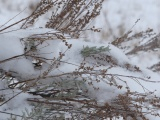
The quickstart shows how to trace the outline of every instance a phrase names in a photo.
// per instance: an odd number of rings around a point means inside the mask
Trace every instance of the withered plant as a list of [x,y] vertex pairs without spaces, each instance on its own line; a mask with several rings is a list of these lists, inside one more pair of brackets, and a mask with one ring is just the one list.
[[[20,40],[24,46],[24,54],[16,56],[0,61],[0,65],[14,59],[26,58],[32,61],[33,65],[36,70],[41,70],[44,63],[50,66],[39,75],[29,79],[24,78],[13,71],[6,71],[0,68],[0,77],[2,81],[8,80],[8,89],[20,89],[21,91],[9,99],[5,100],[2,94],[0,101],[2,106],[23,92],[35,95],[39,95],[42,97],[37,99],[38,98],[27,99],[35,108],[29,113],[21,115],[12,114],[13,115],[21,118],[24,120],[54,120],[74,119],[81,120],[92,120],[117,119],[121,117],[125,120],[131,119],[134,120],[147,120],[146,115],[151,115],[160,116],[157,112],[160,106],[158,97],[154,95],[154,92],[149,91],[138,81],[153,82],[157,81],[150,81],[149,78],[144,78],[131,76],[127,76],[119,74],[109,74],[108,70],[115,67],[122,67],[129,71],[137,72],[141,73],[142,71],[139,67],[127,63],[123,66],[119,64],[115,58],[108,54],[104,54],[104,52],[109,52],[109,46],[105,48],[103,46],[99,48],[95,47],[90,48],[85,46],[83,50],[81,50],[82,57],[84,58],[80,65],[76,65],[62,60],[69,49],[73,46],[66,41],[69,39],[78,39],[83,32],[90,30],[99,32],[99,30],[94,27],[88,28],[89,23],[100,14],[100,12],[103,1],[104,0],[41,0],[36,9],[31,15],[11,25],[0,30],[1,34],[11,27],[22,22],[23,22],[21,29],[27,29],[35,24],[37,19],[48,12],[52,11],[51,17],[45,25],[46,28],[57,30],[58,31],[52,31],[40,34],[33,34]],[[103,81],[107,87],[115,87],[118,91],[125,87],[126,93],[117,95],[111,102],[106,102],[103,104],[99,104],[95,98],[90,97],[88,87],[92,88],[95,92],[100,90],[101,88],[95,85]],[[49,59],[38,55],[39,46],[50,40],[61,40],[68,49],[64,52],[60,52],[58,57],[56,57]],[[132,40],[134,38],[142,38],[149,35],[152,31],[150,30],[130,36],[131,31],[130,31],[120,38],[117,39],[111,43],[120,48],[124,42]],[[75,71],[53,75],[49,73],[56,69],[58,70],[60,65],[65,63],[74,65],[79,67]],[[142,50],[146,50],[158,47],[153,45],[157,44],[155,36],[151,41],[144,45],[139,46],[131,50],[126,54],[134,54]],[[127,83],[123,78],[134,81],[144,89],[145,93],[139,93],[131,90]],[[47,80],[52,78],[52,82],[48,83],[42,82]],[[96,69],[108,65],[107,69]],[[6,112],[0,111],[2,113],[7,114],[11,114]],[[66,114],[70,114],[68,118],[66,118]],[[96,62],[90,63],[91,59]],[[31,91],[34,87],[35,91]]]

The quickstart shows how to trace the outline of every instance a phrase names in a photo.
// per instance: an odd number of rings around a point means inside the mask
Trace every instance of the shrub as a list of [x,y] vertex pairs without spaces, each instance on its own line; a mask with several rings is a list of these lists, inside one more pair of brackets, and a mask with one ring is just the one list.
[[[110,44],[103,45],[99,43],[95,44],[88,42],[80,41],[81,35],[87,30],[91,30],[95,32],[101,32],[93,26],[92,28],[88,28],[88,25],[100,12],[103,0],[89,0],[85,1],[81,0],[58,0],[54,1],[50,0],[41,0],[41,1],[31,15],[15,23],[1,29],[0,32],[0,39],[7,40],[0,42],[8,46],[1,46],[1,50],[6,50],[6,55],[2,54],[0,58],[0,62],[1,94],[1,106],[8,109],[5,111],[0,110],[0,112],[11,116],[10,119],[16,119],[13,116],[23,120],[29,119],[40,120],[50,120],[55,119],[59,120],[64,119],[96,119],[141,119],[146,120],[148,116],[159,116],[158,112],[159,108],[159,98],[154,90],[146,88],[145,85],[154,86],[156,90],[158,88],[154,85],[160,82],[154,80],[155,74],[150,71],[147,72],[151,74],[145,76],[146,72],[136,65],[130,63],[130,62],[126,56],[118,47],[124,50],[123,43],[138,37],[142,38],[143,36],[147,35],[152,31],[146,31],[129,37],[130,31],[120,38],[117,39]],[[51,17],[45,25],[45,28],[29,29],[35,25],[37,20],[49,11],[53,11]],[[148,50],[158,46],[153,45],[153,41],[145,44],[131,50],[126,54],[134,54],[142,50]],[[20,115],[9,112],[11,108],[15,111],[18,105],[23,105],[24,103],[28,104],[19,110],[24,112]],[[11,27],[16,25],[22,23],[19,31],[11,30]],[[12,65],[16,63],[17,67],[11,67],[8,65]],[[15,103],[17,99],[20,103]],[[28,100],[29,104],[25,102],[23,102]],[[9,42],[13,43],[12,47]],[[8,92],[13,94],[7,94]],[[29,106],[32,106],[32,110]]]

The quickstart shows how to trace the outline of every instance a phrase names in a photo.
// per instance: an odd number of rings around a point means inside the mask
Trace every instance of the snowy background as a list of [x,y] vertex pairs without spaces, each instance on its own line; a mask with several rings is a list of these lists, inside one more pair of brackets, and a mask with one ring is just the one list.
[[[158,72],[156,73],[146,68],[148,68],[160,61],[160,53],[159,49],[155,52],[145,53],[141,53],[134,55],[130,55],[126,56],[127,50],[122,50],[110,44],[114,40],[122,36],[129,31],[132,30],[132,34],[143,31],[147,30],[149,28],[154,30],[154,33],[158,34],[160,29],[160,23],[159,19],[160,9],[160,1],[154,0],[106,0],[103,5],[103,8],[100,16],[99,16],[91,23],[98,28],[102,28],[101,33],[91,33],[88,35],[84,33],[86,37],[83,41],[68,40],[68,44],[72,44],[72,48],[66,52],[66,56],[62,60],[69,63],[69,62],[78,65],[83,61],[83,57],[80,53],[84,46],[94,47],[95,46],[99,47],[103,46],[107,47],[109,44],[111,51],[102,53],[102,55],[110,55],[117,64],[117,66],[112,68],[108,70],[107,74],[115,74],[122,75],[120,78],[127,81],[129,78],[123,76],[129,76],[140,77],[146,79],[150,76],[150,81],[160,81],[160,76]],[[47,14],[42,16],[41,20],[36,22],[38,23],[33,28],[28,30],[18,30],[21,25],[21,23],[9,29],[17,31],[9,32],[7,30],[0,33],[0,61],[1,61],[14,56],[24,54],[23,47],[19,39],[27,37],[33,34],[37,34],[44,33],[51,31],[51,29],[42,29],[39,27],[44,27],[43,21],[46,21],[50,16]],[[39,0],[34,1],[32,0],[18,0],[14,1],[6,0],[0,0],[0,30],[7,26],[30,15],[35,8]],[[9,70],[14,71],[20,74],[24,79],[28,79],[37,77],[47,69],[50,64],[51,64],[49,60],[43,65],[43,70],[39,71],[35,71],[32,66],[32,62],[24,58],[16,59],[9,62],[0,63],[0,68],[9,71]],[[33,98],[33,96],[23,92],[6,104],[0,106],[0,111],[2,112],[10,113],[11,112],[17,115],[22,115],[21,111],[26,108],[30,110],[32,107],[27,105],[29,104],[24,100],[28,98]],[[94,83],[97,87],[102,88],[98,91],[92,93],[92,88],[88,87],[90,90],[91,97],[95,98],[99,103],[103,103],[106,101],[110,101],[119,94],[127,91],[124,88],[119,91],[114,87],[106,87],[103,82],[98,83],[100,84]],[[40,56],[44,57],[49,59],[54,57],[58,57],[59,52],[64,52],[67,48],[62,42],[49,40],[48,42],[38,47],[40,48],[44,48],[39,51]],[[158,83],[146,82],[142,80],[140,83],[133,81],[128,82],[128,85],[132,91],[144,92],[144,88],[139,85],[141,84],[150,91],[158,90],[154,93],[158,96],[160,96],[160,88]],[[49,75],[54,75],[74,71],[78,67],[73,65],[63,63],[59,68],[54,70],[49,73]],[[9,99],[10,94],[14,94],[19,92],[19,90],[9,90],[7,91],[1,91],[0,93],[1,95],[5,94],[5,99]],[[0,112],[1,119],[5,119],[9,117],[9,115]],[[1,82],[0,86],[1,90],[6,88],[6,82]],[[107,66],[103,67],[98,67],[97,70],[102,69],[106,69],[110,66],[108,64],[104,63]],[[126,70],[125,65],[130,63],[131,67],[131,70]],[[135,71],[134,66],[140,67],[141,73]],[[123,82],[116,80],[116,84],[122,85],[126,86]],[[129,43],[132,44],[139,44],[139,40]],[[92,65],[93,61],[89,60],[89,65]],[[45,49],[46,44],[51,44]],[[51,54],[42,54],[47,52]],[[85,41],[91,41],[89,42],[83,42]],[[125,45],[128,45],[127,41]],[[157,119],[155,118],[149,118],[152,119]]]

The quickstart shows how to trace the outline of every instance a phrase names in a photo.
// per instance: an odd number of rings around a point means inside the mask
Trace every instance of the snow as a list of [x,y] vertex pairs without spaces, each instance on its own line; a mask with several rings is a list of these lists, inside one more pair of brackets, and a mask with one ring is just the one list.
[[[33,107],[29,105],[29,103],[25,100],[29,98],[34,98],[34,96],[30,95],[27,93],[22,93],[18,95],[5,104],[3,106],[1,103],[0,111],[1,111],[13,114],[22,116],[26,109],[30,112]],[[1,91],[0,94],[2,95],[6,95],[3,97],[7,100],[11,98],[15,95],[21,92],[22,91],[18,90],[14,89],[16,90],[9,90]],[[3,113],[0,113],[1,119],[1,120],[5,120],[11,116]],[[1,84],[3,83],[1,82],[0,82]],[[17,120],[19,118],[18,116]]]
[[[118,76],[121,80],[127,81],[127,85],[129,86],[131,91],[136,91],[141,93],[145,93],[147,91],[140,85],[142,85],[148,90],[152,92],[156,90],[155,94],[160,98],[160,92],[159,81],[160,75],[149,70],[147,68],[146,64],[150,66],[152,64],[158,61],[159,57],[151,58],[142,60],[142,54],[136,57],[128,58],[123,51],[118,48],[107,42],[99,43],[98,40],[99,36],[96,36],[94,42],[86,42],[78,40],[70,39],[72,40],[67,40],[68,44],[72,44],[72,46],[69,50],[61,40],[46,40],[43,44],[38,46],[38,56],[49,59],[58,58],[60,52],[63,53],[65,52],[65,56],[61,60],[66,62],[60,64],[59,69],[53,69],[48,75],[55,75],[63,73],[69,73],[75,71],[83,61],[84,57],[82,56],[81,51],[85,46],[93,47],[95,46],[99,47],[103,46],[105,47],[110,46],[108,47],[112,50],[100,53],[100,55],[109,55],[117,64],[117,65],[108,70],[106,74],[112,74]],[[103,10],[107,11],[108,20],[116,36],[120,36],[120,28],[119,31],[117,29],[123,21],[124,29],[123,34],[128,30],[134,25],[136,20],[140,18],[140,20],[134,28],[134,32],[137,31],[146,30],[146,28],[154,28],[155,31],[158,32],[160,24],[158,20],[158,16],[160,11],[158,7],[160,3],[159,1],[152,0],[140,0],[142,1],[134,0],[135,1],[121,0],[117,1],[113,0],[108,0],[104,6]],[[53,29],[39,28],[41,26],[36,26],[36,28],[30,28],[25,30],[21,30],[11,31],[17,29],[20,25],[16,26],[0,33],[0,61],[16,56],[24,54],[24,45],[20,38],[26,38],[36,34],[51,32],[59,32]],[[3,69],[7,71],[13,71],[18,72],[21,78],[28,79],[37,77],[47,70],[49,66],[53,61],[48,59],[40,71],[35,70],[30,59],[26,59],[26,57],[21,57],[0,64],[0,69]],[[98,91],[95,91],[92,86],[88,85],[90,96],[98,101],[99,104],[103,104],[107,101],[108,103],[118,95],[124,93],[128,90],[124,87],[118,91],[116,87],[105,84],[110,78],[106,79],[101,78],[102,81],[98,83],[93,81],[93,85],[100,88]],[[10,101],[0,107],[0,111],[10,112],[14,114],[22,115],[22,111],[26,108],[30,110],[32,108],[26,101],[27,98],[36,98],[31,95],[27,93],[21,93]],[[31,3],[31,0],[23,2],[19,0],[16,2],[7,2],[0,5],[2,8],[5,3],[4,9],[0,10],[0,18],[4,18],[0,21],[0,25],[3,25],[6,21],[10,19],[14,16],[20,11],[24,9],[28,3]],[[112,63],[108,63],[101,61],[95,60],[88,58],[88,66],[92,66],[93,63],[103,62],[105,66],[94,68],[97,70],[107,69]],[[8,99],[17,93],[22,91],[16,89],[14,90],[10,90],[0,91],[0,95],[5,95],[5,99]],[[132,66],[139,66],[142,72],[136,72],[131,70],[127,70],[125,67],[126,64],[130,64]],[[94,24],[101,28],[106,22],[104,21],[103,14],[96,19],[101,19],[101,21]],[[24,17],[29,13],[25,10],[22,16],[18,16],[10,22],[10,24]],[[143,80],[139,80],[138,81],[125,76],[132,76],[138,78],[142,78],[149,81],[154,81],[152,82],[147,82]],[[116,78],[115,83],[119,85],[126,86],[126,84],[120,80]],[[7,87],[4,82],[0,81],[0,89],[3,89]],[[0,113],[1,118],[5,120],[5,119],[9,117],[5,114]],[[11,17],[8,10],[9,5],[11,10],[13,10]],[[159,119],[152,116],[148,116],[152,119]],[[97,77],[93,75],[92,78],[94,79]],[[12,6],[21,6],[18,8]],[[84,75],[83,77],[88,77],[88,75]],[[148,17],[148,15],[152,15],[152,17]],[[9,24],[7,23],[3,28]],[[150,76],[150,79],[146,78]],[[94,38],[92,35],[92,39]],[[2,0],[0,2],[1,4]]]
[[[135,32],[138,32],[147,30],[149,28],[154,29],[155,32],[159,32],[159,25],[160,27],[159,17],[160,11],[158,6],[160,5],[160,1],[152,0],[130,0],[117,0],[119,1],[113,0],[106,0],[104,4],[103,3],[103,8],[101,14],[97,19],[95,22],[95,26],[99,28],[102,28],[103,32],[105,30],[110,26],[113,31],[113,34],[117,37],[118,37],[130,30],[137,20],[140,19],[136,25],[132,30]],[[108,22],[107,23],[105,18],[107,18]],[[123,25],[123,28],[121,28],[121,25]],[[101,20],[98,20],[99,19]],[[121,33],[122,31],[122,34]]]

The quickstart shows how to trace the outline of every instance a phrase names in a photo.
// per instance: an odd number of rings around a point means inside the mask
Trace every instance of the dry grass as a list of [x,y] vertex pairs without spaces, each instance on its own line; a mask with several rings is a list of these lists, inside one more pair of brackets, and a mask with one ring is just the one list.
[[[148,82],[152,82],[148,79],[141,78],[130,76],[125,76],[117,74],[108,74],[106,69],[100,70],[98,75],[95,67],[105,66],[106,64],[110,66],[108,69],[112,68],[117,66],[125,68],[129,71],[141,72],[140,68],[131,65],[127,63],[123,66],[119,66],[115,59],[108,55],[102,54],[96,55],[92,55],[85,57],[83,62],[79,66],[77,70],[72,72],[50,76],[49,73],[54,69],[58,69],[60,65],[64,62],[62,59],[67,51],[63,53],[59,53],[59,57],[51,59],[52,63],[47,70],[42,73],[39,77],[34,78],[25,80],[21,80],[16,83],[10,84],[8,85],[8,89],[16,87],[18,84],[23,86],[17,88],[25,92],[34,87],[41,86],[41,88],[34,92],[28,92],[31,94],[40,95],[44,98],[40,99],[27,99],[35,106],[35,109],[43,109],[41,119],[51,120],[54,119],[64,119],[64,113],[71,113],[71,119],[86,120],[96,120],[100,119],[101,120],[109,118],[112,119],[121,117],[125,120],[130,117],[134,120],[140,119],[147,120],[144,114],[153,114],[158,117],[160,115],[156,113],[160,106],[158,97],[154,96],[154,93],[149,92],[144,88],[147,92],[144,94],[130,91],[130,89],[126,82],[121,78],[124,77],[138,82],[142,80]],[[53,32],[41,34],[34,34],[26,38],[21,39],[22,42],[26,43],[34,42],[33,46],[28,47],[23,55],[15,56],[2,61],[0,63],[4,63],[13,59],[21,57],[31,58],[44,62],[48,59],[37,56],[32,53],[37,52],[37,46],[41,44],[45,41],[52,39],[57,39],[62,40],[69,50],[73,46],[67,43],[67,39],[74,38],[79,38],[82,33],[87,29],[89,23],[96,17],[100,14],[101,6],[104,1],[96,0],[90,0],[86,1],[80,0],[58,0],[54,1],[48,0],[42,0],[35,10],[30,16],[15,23],[1,30],[0,31],[1,32],[16,24],[20,22],[24,22],[20,29],[28,28],[34,24],[36,19],[40,17],[54,7],[57,8],[53,12],[51,17],[46,24],[46,27],[58,30],[60,32]],[[67,79],[71,81],[78,79],[76,78],[80,78],[83,84],[82,87],[86,84],[92,87],[96,92],[101,88],[95,87],[93,83],[97,82],[104,81],[108,87],[115,86],[118,90],[123,88],[121,87],[125,87],[128,92],[118,95],[111,103],[107,103],[107,102],[103,105],[99,105],[96,100],[88,97],[87,95],[89,94],[87,89],[83,89],[81,93],[77,91],[79,82],[70,87],[61,87],[64,85],[63,80]],[[113,41],[112,44],[118,47],[122,47],[124,42],[131,41],[136,38],[142,38],[150,35],[152,31],[148,29],[148,31],[138,33],[134,35],[130,36],[131,31],[128,32],[121,37]],[[135,54],[140,51],[154,50],[159,47],[158,36],[154,37],[147,43],[134,48],[126,54]],[[46,90],[47,85],[38,84],[38,81],[47,79],[50,78],[57,80],[58,81],[49,85],[54,87],[54,89]],[[13,71],[8,72],[8,71],[1,70],[3,80],[8,77],[10,78],[16,77]],[[91,57],[94,60],[99,61],[98,64],[91,66],[87,66]],[[15,97],[21,93],[18,93],[10,99],[3,102],[1,106],[5,104],[10,100]],[[41,116],[29,116],[28,119],[35,119]],[[118,81],[124,82],[125,86],[116,83]],[[96,31],[100,31],[94,27],[89,30]],[[66,97],[63,93],[64,93],[65,92],[70,95]],[[88,78],[87,79],[82,76],[87,74]],[[145,113],[143,113],[143,109],[149,110]],[[96,80],[92,80],[93,76],[97,78]],[[69,36],[65,36],[64,33],[71,35]],[[71,96],[72,92],[75,96]],[[23,117],[22,115],[17,117]],[[61,117],[56,116],[57,114]],[[33,113],[36,111],[32,111]]]

